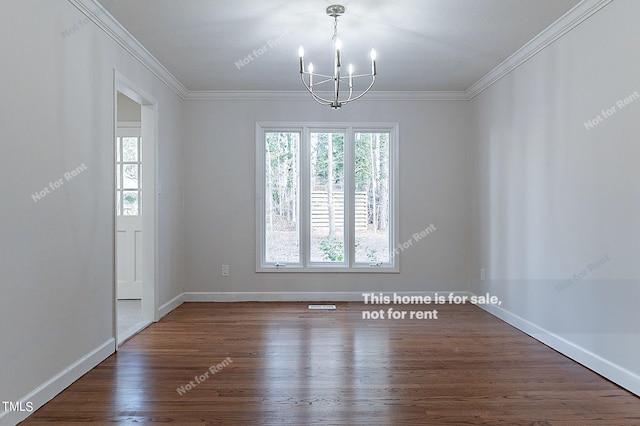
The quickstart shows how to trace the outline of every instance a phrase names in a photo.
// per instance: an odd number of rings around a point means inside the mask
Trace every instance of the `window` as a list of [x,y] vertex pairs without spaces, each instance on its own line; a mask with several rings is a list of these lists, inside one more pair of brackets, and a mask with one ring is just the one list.
[[264,155],[265,159],[264,192],[270,196],[266,199],[264,219],[265,231],[265,262],[272,263],[282,262],[295,264],[300,262],[299,213],[299,156],[300,134],[296,132],[265,132]]
[[[142,189],[141,184],[141,138],[138,136],[129,136],[119,135],[116,139],[116,212],[117,216],[136,216],[140,215],[141,193]],[[134,134],[137,133],[131,129],[128,129],[123,133]],[[136,129],[138,133],[140,129]]]
[[265,272],[278,271],[314,272],[323,271],[350,272],[398,272],[398,264],[392,248],[397,246],[397,169],[398,124],[350,124],[346,125],[258,123],[256,127],[257,153],[257,271]]

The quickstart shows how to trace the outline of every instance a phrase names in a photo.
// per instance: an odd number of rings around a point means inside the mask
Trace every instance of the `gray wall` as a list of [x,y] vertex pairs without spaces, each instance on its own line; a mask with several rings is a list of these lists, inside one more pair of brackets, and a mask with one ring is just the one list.
[[[616,0],[473,100],[472,191],[473,196],[471,273],[474,293],[492,292],[503,300],[502,308],[494,311],[509,321],[527,329],[561,350],[638,393],[640,389],[640,291],[640,145],[640,57],[638,53],[640,2],[633,0]],[[614,105],[617,112],[589,129],[583,124]],[[487,279],[484,283],[477,280],[481,266],[487,268]],[[616,103],[630,96],[636,100],[621,108]]]
[[[470,108],[469,102],[386,102],[362,100],[336,111],[317,105],[311,99],[304,101],[227,101],[187,102],[188,131],[185,146],[185,205],[187,281],[186,290],[192,292],[345,292],[393,291],[467,290],[467,228],[469,221],[468,182],[468,159]],[[345,274],[255,273],[255,125],[255,121],[332,122],[400,122],[400,241],[405,241],[433,223],[438,230],[400,254],[400,274],[349,273]],[[231,277],[220,277],[220,264],[231,264]]]
[[[159,303],[163,304],[183,291],[184,277],[182,223],[182,101],[150,72],[141,65],[65,0],[4,0],[0,17],[0,46],[6,65],[0,71],[4,85],[4,102],[0,103],[0,191],[2,195],[0,261],[0,343],[0,396],[3,401],[16,401],[43,384],[48,383],[75,362],[97,362],[94,358],[81,361],[96,350],[98,357],[115,349],[110,342],[113,337],[113,138],[114,68],[159,101],[159,179],[163,191],[159,198]],[[45,188],[58,179],[64,179],[60,187],[47,193]],[[80,167],[79,173],[68,181],[64,175]],[[31,195],[43,190],[45,196],[35,202]],[[63,36],[63,31],[77,24],[78,30]]]

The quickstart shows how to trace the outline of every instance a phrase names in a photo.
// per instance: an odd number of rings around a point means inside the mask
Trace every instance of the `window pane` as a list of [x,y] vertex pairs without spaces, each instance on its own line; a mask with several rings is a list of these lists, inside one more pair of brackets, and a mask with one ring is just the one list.
[[138,137],[122,137],[122,154],[124,162],[135,162],[139,161],[138,158]]
[[117,176],[116,175],[117,180],[116,187],[118,189],[122,189],[121,174],[121,168],[122,168],[121,164],[118,164],[116,168],[116,172]]
[[265,262],[278,262],[283,263],[300,261],[299,220],[299,156],[300,134],[296,132],[270,132],[265,134]]
[[389,219],[390,206],[389,189],[389,133],[355,133],[355,216],[355,262],[377,263],[381,262],[386,263],[390,261],[389,248],[390,244]]
[[139,189],[139,166],[136,164],[125,164],[121,167],[123,167],[123,189]]
[[121,162],[121,158],[120,153],[121,153],[121,149],[120,142],[121,144],[121,139],[122,138],[118,137],[116,139],[116,160],[117,162]]
[[310,220],[311,225],[310,246],[310,262],[341,262],[345,261],[344,240],[344,206],[345,202],[344,187],[344,133],[312,132],[310,136],[310,189],[311,193]]
[[123,216],[135,216],[139,214],[139,191],[123,191]]
[[122,215],[121,206],[121,191],[116,191],[116,215],[120,216]]

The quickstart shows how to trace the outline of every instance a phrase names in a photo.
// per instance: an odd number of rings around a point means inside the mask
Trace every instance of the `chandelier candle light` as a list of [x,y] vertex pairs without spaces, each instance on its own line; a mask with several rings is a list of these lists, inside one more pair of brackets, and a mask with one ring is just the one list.
[[[305,71],[304,56],[304,50],[302,46],[299,49],[299,70],[303,84],[315,101],[323,105],[328,105],[335,109],[339,109],[345,104],[359,99],[371,89],[375,81],[376,73],[376,53],[373,48],[370,53],[371,63],[371,74],[353,74],[354,70],[353,65],[350,64],[348,68],[348,77],[341,77],[341,66],[342,62],[341,53],[341,43],[337,36],[337,31],[338,17],[345,13],[345,7],[341,5],[333,5],[326,8],[326,14],[334,18],[334,29],[333,38],[334,54],[333,63],[334,63],[332,76],[314,73],[313,63],[309,63],[308,67]],[[371,77],[371,82],[366,90],[354,97],[353,94],[353,80],[362,77]],[[314,92],[314,89],[323,84],[333,82],[333,99],[324,99]],[[340,83],[346,84],[348,81],[349,93],[347,98],[340,99]],[[321,80],[314,83],[314,78]],[[309,77],[305,81],[305,75]]]

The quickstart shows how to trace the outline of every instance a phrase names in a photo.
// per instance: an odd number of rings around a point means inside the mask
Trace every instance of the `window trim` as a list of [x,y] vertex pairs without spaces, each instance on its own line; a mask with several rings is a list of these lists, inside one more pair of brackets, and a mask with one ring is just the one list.
[[[381,122],[377,123],[361,122],[256,122],[255,133],[256,141],[255,150],[256,172],[255,179],[256,203],[255,207],[256,217],[256,272],[283,273],[399,273],[399,253],[394,253],[399,243],[399,122]],[[346,240],[345,261],[338,264],[330,263],[311,263],[309,257],[309,209],[310,197],[308,173],[310,164],[309,148],[310,132],[323,131],[331,132],[344,131],[345,135],[344,145],[345,181],[345,216],[344,229]],[[355,171],[352,166],[355,153],[354,135],[366,132],[389,132],[389,196],[392,201],[389,205],[389,248],[390,262],[379,266],[363,263],[357,263],[350,256],[355,243],[355,218],[351,204],[355,191],[354,185]],[[300,142],[298,163],[302,172],[298,178],[300,203],[299,218],[300,239],[299,250],[299,262],[279,267],[277,263],[264,262],[265,246],[265,161],[264,149],[265,135],[270,132],[295,132],[300,134]]]

